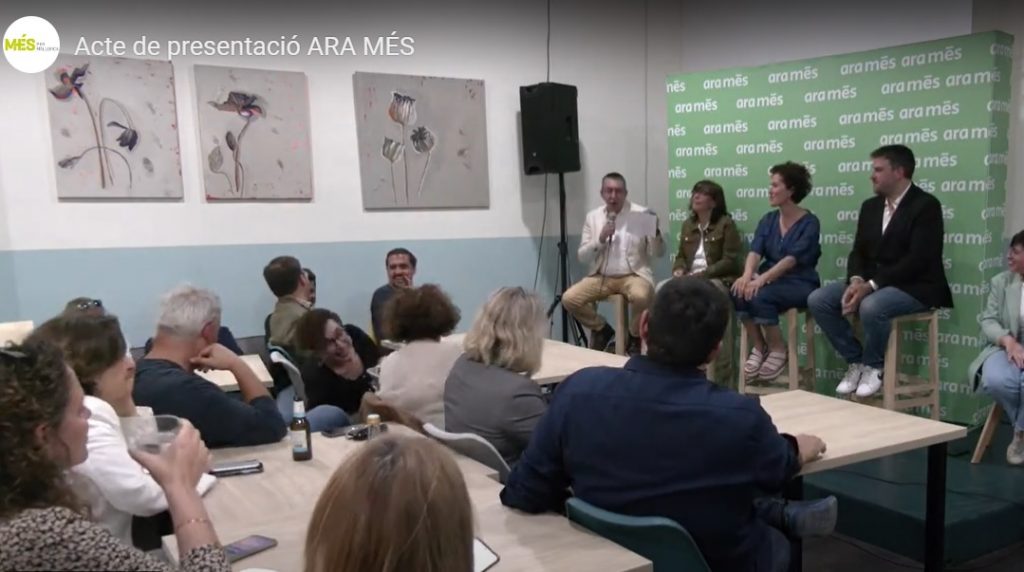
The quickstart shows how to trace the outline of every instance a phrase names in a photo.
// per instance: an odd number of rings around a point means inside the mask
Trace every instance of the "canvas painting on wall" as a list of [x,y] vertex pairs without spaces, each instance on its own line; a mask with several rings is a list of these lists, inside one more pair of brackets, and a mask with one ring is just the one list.
[[489,195],[484,82],[477,80],[356,72],[353,77],[357,132],[364,209],[450,208],[485,208],[489,206]]
[[173,73],[171,62],[99,56],[78,56],[61,54],[45,76],[57,194],[60,199],[104,199],[153,198],[180,199],[183,195]]
[[310,139],[310,117],[307,79],[304,73],[196,65],[195,70],[195,83],[204,187],[207,200],[310,200],[313,196]]

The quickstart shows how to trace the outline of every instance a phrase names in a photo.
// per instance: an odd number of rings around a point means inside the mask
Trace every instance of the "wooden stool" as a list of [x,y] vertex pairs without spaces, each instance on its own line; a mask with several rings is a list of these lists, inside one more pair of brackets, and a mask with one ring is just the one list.
[[[893,318],[884,361],[883,384],[881,391],[882,406],[886,409],[897,411],[922,406],[930,406],[931,418],[938,421],[940,414],[939,403],[940,387],[938,357],[938,312],[933,310]],[[916,322],[928,322],[928,335],[929,369],[927,379],[905,374],[899,372],[900,345],[900,327]],[[877,394],[860,400],[866,402],[879,399]]]
[[[749,342],[746,329],[741,323],[740,352],[740,369],[738,373],[738,393],[766,394],[797,389],[804,383],[812,389],[815,377],[814,334],[814,320],[812,315],[805,309],[790,308],[783,316],[786,322],[787,368],[780,376],[767,385],[748,385],[742,366],[749,354]],[[806,367],[800,368],[799,361],[797,326],[800,313],[805,315],[804,337],[806,341],[807,351]]]
[[620,355],[626,355],[627,344],[629,337],[629,308],[628,301],[624,295],[618,294],[613,294],[607,298],[614,305],[615,311],[615,354]]
[[971,464],[976,464],[980,463],[987,449],[991,443],[992,439],[1000,421],[1003,411],[998,403],[994,403],[991,408],[980,435],[971,459]]

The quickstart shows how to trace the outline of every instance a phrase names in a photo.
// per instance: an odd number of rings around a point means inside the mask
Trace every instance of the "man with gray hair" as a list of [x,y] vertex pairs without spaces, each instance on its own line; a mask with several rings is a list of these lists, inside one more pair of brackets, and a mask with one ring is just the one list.
[[[286,435],[286,426],[274,400],[252,370],[235,353],[216,342],[221,320],[221,305],[219,297],[210,290],[184,285],[167,293],[162,300],[156,335],[150,351],[137,363],[133,396],[136,404],[151,407],[154,413],[173,415],[187,419],[197,428],[208,447],[248,446],[277,442]],[[214,384],[197,375],[195,369],[217,369],[230,371],[236,377],[242,400],[233,399]]]

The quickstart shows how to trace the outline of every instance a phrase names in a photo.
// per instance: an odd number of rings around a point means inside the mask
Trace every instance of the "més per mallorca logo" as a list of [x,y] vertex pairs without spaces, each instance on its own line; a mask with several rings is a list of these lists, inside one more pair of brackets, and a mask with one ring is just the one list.
[[53,25],[45,19],[34,16],[26,16],[14,21],[6,30],[3,40],[3,48],[6,59],[15,69],[27,73],[36,73],[44,70],[53,64],[58,55],[60,47],[59,35]]

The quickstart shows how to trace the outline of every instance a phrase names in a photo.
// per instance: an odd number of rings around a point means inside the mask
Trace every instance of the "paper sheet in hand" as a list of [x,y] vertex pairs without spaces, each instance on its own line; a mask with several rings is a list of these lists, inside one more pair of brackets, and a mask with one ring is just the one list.
[[477,538],[474,538],[474,564],[473,566],[474,572],[483,572],[491,567],[499,561],[499,557],[490,548]]
[[657,223],[657,216],[644,212],[642,213],[631,213],[629,221],[629,233],[645,237],[652,237],[656,235]]

